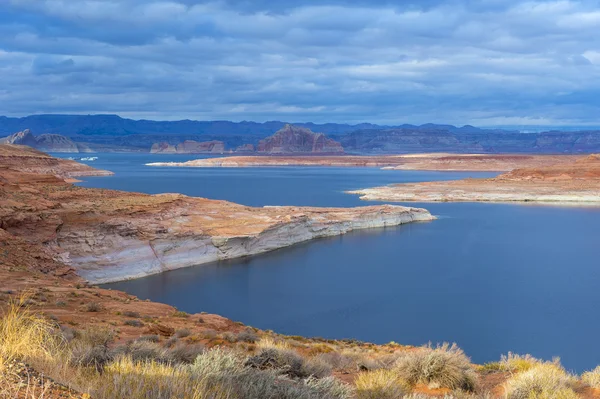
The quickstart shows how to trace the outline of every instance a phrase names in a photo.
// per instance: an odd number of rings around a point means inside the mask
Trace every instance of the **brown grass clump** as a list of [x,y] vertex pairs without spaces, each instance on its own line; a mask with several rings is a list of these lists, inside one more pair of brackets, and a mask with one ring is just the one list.
[[582,374],[582,381],[588,385],[593,388],[600,388],[600,366],[597,366],[594,370],[586,372]]
[[571,386],[574,382],[574,377],[570,375],[562,368],[558,362],[552,363],[541,363],[523,372],[516,374],[505,383],[506,399],[577,399],[578,395],[573,390]]
[[428,346],[418,350],[405,352],[399,356],[394,369],[398,372],[399,376],[412,385],[419,383],[425,384],[432,388],[441,388],[458,389],[466,391],[472,391],[476,390],[478,383],[476,374],[468,358],[461,349],[454,345],[445,344],[436,347]]
[[356,394],[356,399],[395,399],[401,397],[410,391],[410,386],[406,381],[399,377],[398,373],[394,370],[379,369],[377,370],[364,372],[359,374],[355,382]]

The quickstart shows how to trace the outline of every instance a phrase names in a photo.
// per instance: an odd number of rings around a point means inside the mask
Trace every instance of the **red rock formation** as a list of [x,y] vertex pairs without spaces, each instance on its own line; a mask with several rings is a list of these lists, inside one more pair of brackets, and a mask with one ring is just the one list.
[[169,144],[169,143],[165,142],[161,142],[159,143],[154,143],[151,148],[150,152],[153,153],[176,153],[177,151],[176,147]]
[[187,140],[177,145],[177,153],[223,153],[225,150],[224,142],[220,141],[214,141],[198,142],[190,140]]
[[308,129],[287,124],[273,135],[260,141],[256,151],[263,153],[279,153],[283,154],[288,153],[344,153],[341,144],[329,138],[321,133],[315,133]]
[[225,152],[225,146],[223,141],[213,141],[199,142],[191,140],[187,140],[174,146],[166,142],[162,142],[153,144],[150,153],[183,153],[190,154],[213,153],[219,154]]

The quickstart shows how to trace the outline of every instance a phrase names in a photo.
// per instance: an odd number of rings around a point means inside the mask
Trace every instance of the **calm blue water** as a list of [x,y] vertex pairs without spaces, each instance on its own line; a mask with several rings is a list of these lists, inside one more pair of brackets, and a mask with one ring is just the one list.
[[[523,205],[442,203],[438,204],[411,204],[425,207],[441,218],[433,222],[352,233],[341,237],[319,240],[255,257],[178,270],[142,279],[107,285],[141,297],[171,304],[190,313],[204,311],[219,314],[261,328],[289,334],[338,338],[352,338],[381,343],[392,341],[407,344],[448,341],[456,342],[477,362],[491,361],[510,351],[546,358],[560,356],[567,368],[582,372],[600,363],[600,354],[596,342],[600,332],[600,208],[569,208]],[[394,171],[360,168],[278,168],[220,169],[149,168],[141,165],[147,161],[190,159],[198,156],[154,156],[146,154],[100,154],[100,159],[91,165],[115,171],[116,176],[105,178],[87,178],[81,185],[152,193],[174,192],[229,200],[250,205],[288,205],[353,206],[370,204],[342,191],[396,182],[450,179],[490,174]]]

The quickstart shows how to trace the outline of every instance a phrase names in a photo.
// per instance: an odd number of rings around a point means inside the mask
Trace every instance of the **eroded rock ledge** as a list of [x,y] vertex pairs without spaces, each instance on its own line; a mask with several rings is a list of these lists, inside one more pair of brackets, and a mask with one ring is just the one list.
[[62,251],[79,274],[90,282],[101,283],[141,277],[169,270],[222,260],[258,254],[317,238],[339,235],[358,229],[392,226],[415,221],[425,221],[434,219],[425,209],[392,206],[378,206],[347,209],[333,209],[282,207],[250,208],[222,201],[212,201],[199,198],[179,197],[168,195],[160,208],[148,213],[142,212],[128,213],[96,225],[65,231],[57,241],[57,250]]
[[[11,168],[4,169],[0,158],[0,228],[12,235],[37,244],[43,244],[49,255],[74,268],[79,275],[93,283],[102,283],[140,277],[165,271],[220,260],[258,254],[316,238],[339,235],[358,229],[392,226],[410,222],[433,220],[432,215],[425,209],[389,205],[349,208],[277,207],[248,207],[225,201],[189,197],[178,194],[155,195],[76,187],[55,175],[55,167],[49,168],[48,174],[32,173]],[[53,162],[42,155],[38,163]]]

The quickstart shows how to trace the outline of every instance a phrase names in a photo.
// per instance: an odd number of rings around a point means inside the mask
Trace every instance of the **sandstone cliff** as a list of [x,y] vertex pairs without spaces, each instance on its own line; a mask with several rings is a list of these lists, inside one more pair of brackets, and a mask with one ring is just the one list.
[[153,144],[150,151],[152,153],[170,153],[193,154],[201,154],[205,153],[210,154],[222,154],[225,150],[225,144],[221,141],[213,141],[199,142],[191,140],[185,140],[185,141],[176,145],[172,145],[166,142],[162,142]]
[[257,152],[262,153],[278,154],[295,153],[344,153],[341,144],[320,133],[314,133],[309,129],[295,126],[287,124],[273,135],[260,141],[257,147]]
[[[316,238],[343,234],[356,229],[390,226],[416,221],[433,220],[431,214],[423,209],[389,205],[349,208],[275,207],[254,208],[223,201],[195,198],[174,194],[152,195],[76,187],[48,174],[34,174],[7,168],[2,171],[0,182],[0,227],[9,233],[37,243],[43,243],[52,254],[74,268],[80,276],[94,283],[114,281],[144,276],[168,270],[210,262],[261,253]],[[42,155],[37,162],[49,162],[56,159]],[[7,158],[0,157],[0,168]]]

